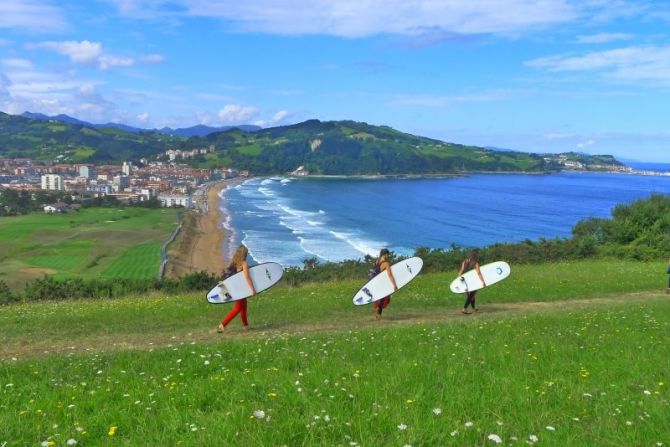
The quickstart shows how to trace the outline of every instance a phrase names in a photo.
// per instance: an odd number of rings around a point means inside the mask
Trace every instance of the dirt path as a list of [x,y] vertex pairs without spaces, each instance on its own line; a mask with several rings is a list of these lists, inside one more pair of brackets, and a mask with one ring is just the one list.
[[0,348],[0,359],[27,358],[58,354],[124,351],[129,350],[147,350],[178,346],[194,343],[216,343],[227,339],[236,340],[249,340],[286,335],[301,335],[315,333],[330,333],[373,329],[382,327],[405,326],[430,323],[447,323],[452,324],[542,313],[553,313],[591,309],[601,309],[611,305],[635,302],[639,303],[669,299],[667,295],[661,292],[639,292],[599,298],[568,300],[548,302],[500,303],[486,305],[482,311],[471,315],[464,315],[457,309],[434,310],[423,312],[409,310],[401,314],[399,310],[391,314],[381,321],[375,321],[369,313],[350,320],[333,319],[330,323],[314,324],[310,323],[288,324],[280,323],[257,326],[246,332],[238,328],[232,328],[224,334],[218,334],[213,327],[200,327],[187,331],[183,329],[175,332],[121,334],[117,333],[97,334],[89,334],[77,340],[44,340],[40,342],[27,344],[19,342],[3,344]]

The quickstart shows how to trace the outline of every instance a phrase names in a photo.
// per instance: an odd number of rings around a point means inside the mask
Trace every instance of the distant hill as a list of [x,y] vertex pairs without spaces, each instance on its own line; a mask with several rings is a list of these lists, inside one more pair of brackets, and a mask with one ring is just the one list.
[[173,129],[169,127],[165,127],[160,129],[152,129],[140,128],[120,123],[114,123],[110,122],[102,124],[96,124],[84,121],[62,114],[51,116],[39,113],[24,112],[20,116],[41,121],[56,121],[96,128],[115,128],[132,133],[136,133],[152,131],[168,135],[182,137],[205,136],[211,133],[224,131],[236,128],[240,129],[246,132],[254,132],[260,130],[261,127],[253,125],[226,126],[216,127],[201,125],[197,125],[185,128],[181,128]]
[[206,136],[212,133],[225,131],[233,129],[239,129],[245,132],[255,132],[261,129],[261,127],[253,125],[226,126],[220,127],[214,127],[203,125],[196,125],[191,127],[174,129],[167,127],[156,130],[159,132],[168,135],[183,137],[192,137],[196,136],[201,137]]
[[325,175],[369,175],[444,174],[468,172],[546,172],[575,168],[576,162],[566,166],[565,161],[579,162],[577,169],[592,169],[605,170],[621,164],[612,156],[593,156],[572,153],[553,155],[508,151],[502,152],[474,146],[462,145],[404,133],[387,126],[376,126],[354,121],[328,121],[310,120],[297,124],[261,129],[256,127],[226,128],[201,136],[196,133],[217,129],[204,126],[173,130],[174,134],[165,134],[169,129],[129,131],[109,125],[96,126],[68,117],[73,123],[42,116],[37,118],[0,113],[0,157],[23,157],[71,163],[82,162],[100,163],[163,157],[168,149],[187,150],[206,147],[211,151],[183,161],[202,168],[231,167],[250,170],[256,174],[284,174],[302,167],[307,173]]

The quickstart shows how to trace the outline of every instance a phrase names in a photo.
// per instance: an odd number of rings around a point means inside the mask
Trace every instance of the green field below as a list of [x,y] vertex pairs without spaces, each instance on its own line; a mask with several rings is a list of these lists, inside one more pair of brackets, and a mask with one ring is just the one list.
[[31,279],[41,278],[45,273],[60,278],[77,276],[86,278],[97,277],[152,278],[157,274],[160,260],[160,248],[177,224],[176,211],[138,208],[89,208],[63,214],[52,214],[34,213],[28,215],[0,218],[0,278],[11,287],[18,288]]
[[66,445],[70,439],[80,445],[239,445],[248,446],[289,445],[370,446],[495,445],[498,437],[504,445],[601,446],[670,444],[669,406],[670,300],[665,293],[665,264],[621,261],[586,261],[529,266],[512,266],[511,278],[478,293],[479,314],[461,315],[463,297],[447,291],[453,273],[424,274],[395,294],[382,322],[374,321],[371,306],[356,307],[350,302],[361,281],[274,288],[249,301],[250,332],[243,332],[237,319],[225,334],[216,334],[215,327],[231,306],[207,304],[203,295],[130,297],[116,300],[17,304],[0,308],[0,445]]

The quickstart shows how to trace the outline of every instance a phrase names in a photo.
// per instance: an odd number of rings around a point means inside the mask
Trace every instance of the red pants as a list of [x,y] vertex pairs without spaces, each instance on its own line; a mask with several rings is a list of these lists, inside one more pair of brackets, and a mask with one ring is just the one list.
[[241,318],[243,326],[248,326],[247,315],[247,299],[243,299],[235,302],[233,307],[231,311],[227,315],[223,321],[222,324],[225,328],[228,324],[238,314],[241,314]]
[[386,297],[373,303],[374,307],[374,308],[377,312],[377,313],[381,314],[381,309],[385,309],[389,304],[391,299],[390,295]]

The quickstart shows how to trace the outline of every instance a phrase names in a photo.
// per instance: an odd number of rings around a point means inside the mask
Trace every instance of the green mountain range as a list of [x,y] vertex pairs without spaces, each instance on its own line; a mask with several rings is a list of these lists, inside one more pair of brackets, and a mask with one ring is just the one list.
[[578,162],[586,169],[602,170],[622,165],[614,157],[579,154],[533,154],[511,151],[500,151],[451,143],[404,133],[386,126],[375,126],[355,121],[328,121],[310,120],[293,125],[268,128],[252,132],[235,129],[212,133],[204,137],[181,137],[165,135],[154,131],[128,132],[118,128],[96,127],[54,120],[38,120],[0,113],[0,157],[19,157],[70,163],[102,163],[129,160],[167,158],[166,150],[208,149],[207,153],[184,159],[184,162],[200,167],[231,167],[250,170],[256,174],[282,174],[294,171],[300,167],[311,174],[332,175],[368,175],[443,174],[478,171],[497,172],[545,172],[566,169],[566,160]]

